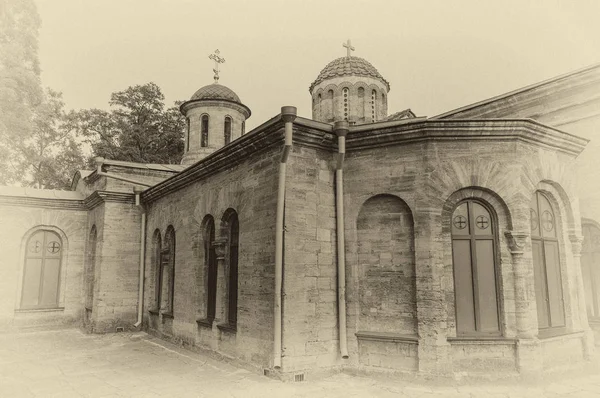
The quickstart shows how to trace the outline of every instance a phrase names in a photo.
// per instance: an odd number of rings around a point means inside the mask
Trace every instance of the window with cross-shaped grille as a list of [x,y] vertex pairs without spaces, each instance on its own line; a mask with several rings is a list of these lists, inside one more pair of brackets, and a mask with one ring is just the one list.
[[46,230],[39,230],[32,235],[28,240],[26,248],[22,290],[21,295],[21,309],[34,309],[57,308],[59,304],[59,299],[60,277],[62,254],[62,241],[58,234],[52,231]]
[[559,245],[555,215],[552,205],[546,196],[538,191],[533,196],[530,207],[530,217],[532,250],[538,319],[538,326],[540,330],[565,327],[565,319],[561,273],[560,268]]
[[459,204],[453,213],[451,223],[456,322],[457,336],[488,335],[496,335],[500,334],[498,296],[496,272],[496,237],[494,219],[490,209],[475,200],[468,200]]

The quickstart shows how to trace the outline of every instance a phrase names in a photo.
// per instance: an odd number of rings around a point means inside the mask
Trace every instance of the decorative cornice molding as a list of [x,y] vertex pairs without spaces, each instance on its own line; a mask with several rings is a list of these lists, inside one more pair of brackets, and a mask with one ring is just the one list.
[[133,193],[120,192],[108,191],[95,191],[90,195],[83,201],[86,208],[90,210],[105,202],[115,202],[120,203],[135,204],[135,194]]
[[209,107],[223,107],[232,109],[236,110],[244,115],[248,119],[251,115],[251,110],[245,105],[231,100],[223,99],[198,99],[187,101],[180,105],[180,112],[185,116],[189,110],[196,107],[206,106]]
[[86,207],[84,204],[84,200],[60,199],[46,198],[42,198],[22,196],[0,196],[0,206],[38,207],[42,208],[66,210],[85,211]]
[[524,249],[526,245],[527,241],[530,236],[528,232],[522,231],[505,231],[505,235],[507,239],[511,254],[516,255],[520,255],[524,254]]

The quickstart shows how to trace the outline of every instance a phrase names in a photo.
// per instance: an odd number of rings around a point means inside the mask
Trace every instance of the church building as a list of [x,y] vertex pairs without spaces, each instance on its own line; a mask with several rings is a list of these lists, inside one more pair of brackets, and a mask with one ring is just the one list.
[[0,186],[0,242],[4,252],[0,267],[0,330],[36,328],[80,327],[90,334],[140,330],[194,350],[209,352],[254,370],[287,380],[302,380],[334,372],[382,372],[438,377],[538,377],[545,372],[580,366],[594,356],[594,330],[600,328],[600,65],[595,65],[436,116],[420,117],[412,111],[388,112],[388,96],[392,86],[369,61],[351,54],[353,48],[348,40],[346,55],[327,64],[309,87],[313,118],[300,117],[293,106],[282,106],[281,112],[247,133],[244,126],[252,111],[233,90],[217,82],[219,54],[211,56],[217,63],[215,82],[199,89],[179,107],[187,122],[182,165],[144,164],[97,158],[95,169],[75,172],[70,192]]

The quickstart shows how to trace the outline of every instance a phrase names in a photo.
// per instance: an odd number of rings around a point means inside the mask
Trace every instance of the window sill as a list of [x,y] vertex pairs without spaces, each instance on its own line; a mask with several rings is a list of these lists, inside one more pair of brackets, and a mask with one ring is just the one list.
[[456,337],[448,337],[447,340],[450,344],[460,344],[485,345],[514,345],[517,343],[517,339],[513,338],[507,338],[500,336],[460,336]]
[[149,313],[153,315],[158,316],[160,314],[158,309],[151,309],[147,311],[149,312]]
[[164,320],[164,318],[170,319],[174,319],[174,316],[172,312],[163,312],[161,313]]
[[539,330],[538,335],[538,339],[544,341],[551,341],[555,339],[559,339],[563,337],[575,337],[580,336],[584,333],[581,331],[567,331],[566,328],[559,328],[555,329],[547,329]]
[[212,328],[213,320],[214,319],[203,318],[195,320],[197,321],[195,322],[200,326],[208,328]]
[[380,341],[399,342],[411,344],[418,344],[418,336],[414,335],[408,335],[386,332],[359,331],[359,332],[354,333],[358,340],[376,341]]
[[60,312],[64,311],[65,307],[56,307],[54,308],[33,308],[15,309],[15,313],[28,313],[47,312]]
[[233,333],[236,333],[237,331],[236,325],[232,325],[228,323],[223,323],[225,324],[217,324],[217,327],[222,331]]

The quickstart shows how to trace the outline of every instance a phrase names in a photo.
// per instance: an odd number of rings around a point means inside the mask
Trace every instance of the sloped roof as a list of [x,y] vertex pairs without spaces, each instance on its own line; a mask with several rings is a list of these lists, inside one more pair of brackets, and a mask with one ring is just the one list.
[[191,100],[200,100],[207,99],[212,100],[219,99],[223,99],[236,102],[241,103],[239,96],[231,89],[223,85],[216,83],[214,83],[203,87],[199,89],[192,95]]
[[416,118],[416,116],[413,111],[409,108],[402,111],[394,113],[395,114],[390,115],[383,120],[387,121],[393,121],[407,119]]

